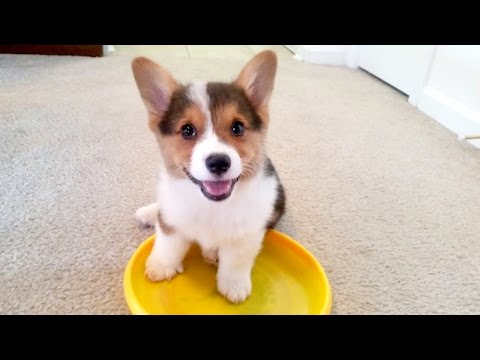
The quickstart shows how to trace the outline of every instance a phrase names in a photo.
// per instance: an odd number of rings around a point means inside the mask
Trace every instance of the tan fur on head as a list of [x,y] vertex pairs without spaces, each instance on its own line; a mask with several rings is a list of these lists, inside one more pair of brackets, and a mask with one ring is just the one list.
[[184,172],[183,168],[187,168],[191,158],[193,148],[197,142],[196,140],[185,141],[180,134],[182,126],[186,124],[193,124],[199,133],[197,139],[203,135],[206,120],[204,116],[197,106],[191,104],[185,111],[181,119],[174,129],[175,135],[173,136],[163,136],[160,132],[157,122],[152,128],[152,121],[150,124],[150,129],[154,132],[161,149],[165,165],[171,175],[177,177],[182,178],[186,176]]
[[[230,103],[215,110],[212,115],[212,119],[214,130],[218,137],[224,142],[235,148],[241,158],[244,169],[241,176],[242,180],[248,178],[254,175],[258,169],[261,163],[263,155],[264,137],[265,131],[254,131],[249,127],[248,122],[240,111],[238,111],[238,105],[234,103]],[[241,137],[233,137],[230,130],[234,121],[241,121],[245,126],[245,135]]]
[[[208,122],[211,118],[213,130],[221,140],[235,149],[241,158],[244,169],[241,178],[245,179],[255,174],[260,167],[263,157],[264,136],[269,123],[268,105],[273,89],[278,59],[273,51],[263,51],[251,59],[241,71],[237,79],[232,84],[208,83],[204,87],[205,104],[209,104],[209,108],[204,110],[198,101],[193,101],[189,95],[190,87],[179,84],[170,73],[161,66],[150,60],[142,57],[133,60],[132,69],[140,94],[149,114],[149,126],[156,136],[168,171],[173,177],[186,177],[183,168],[187,168],[191,159],[193,150],[198,140],[202,138]],[[182,137],[182,125],[193,124],[197,133],[196,138],[187,140]],[[232,124],[238,120],[245,126],[245,134],[240,137],[233,136],[231,132]]]

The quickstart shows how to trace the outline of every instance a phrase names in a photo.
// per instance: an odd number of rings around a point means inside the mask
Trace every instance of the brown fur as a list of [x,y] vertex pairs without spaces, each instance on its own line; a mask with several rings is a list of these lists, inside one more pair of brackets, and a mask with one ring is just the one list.
[[278,180],[277,197],[274,206],[274,210],[272,214],[267,223],[267,228],[274,228],[277,223],[280,219],[285,211],[286,203],[286,197],[284,189],[278,177],[277,173],[273,164],[268,157],[265,164],[265,172],[267,176],[275,176]]
[[[256,112],[243,90],[234,84],[213,83],[208,85],[210,100],[210,110],[214,131],[221,140],[235,148],[241,158],[245,168],[241,176],[242,180],[254,175],[258,170],[262,161],[264,136],[268,121],[268,117],[261,118]],[[193,148],[199,138],[203,135],[206,121],[205,115],[196,104],[185,99],[187,87],[180,87],[172,97],[171,109],[161,118],[156,115],[150,115],[149,127],[155,133],[162,152],[166,167],[171,175],[179,178],[186,177],[182,167],[188,168]],[[181,136],[181,127],[186,124],[191,124],[196,128],[197,134],[196,139],[186,140]],[[244,124],[245,134],[239,138],[231,134],[231,127],[235,121],[240,121]]]
[[[212,115],[212,119],[214,130],[221,140],[226,143],[235,148],[241,158],[244,169],[241,175],[242,180],[253,176],[259,170],[263,155],[264,132],[256,131],[251,128],[245,114],[238,111],[239,107],[237,103],[232,103],[216,108]],[[243,136],[239,137],[233,136],[231,132],[231,127],[235,121],[240,121],[244,124],[245,132]]]
[[[180,178],[186,177],[186,175],[182,168],[187,168],[191,158],[192,152],[197,140],[202,136],[205,128],[205,117],[198,107],[192,103],[182,113],[179,120],[175,125],[172,135],[163,135],[159,128],[159,121],[150,126],[156,137],[161,149],[165,165],[171,175]],[[195,139],[189,140],[185,140],[181,134],[181,127],[186,124],[191,124],[197,129],[197,135]]]
[[[212,83],[207,84],[207,90],[210,100],[210,109],[214,130],[221,139],[235,148],[241,157],[244,168],[240,178],[244,179],[254,175],[259,170],[263,155],[264,139],[269,120],[268,111],[268,104],[273,86],[277,63],[275,54],[270,51],[264,51],[253,58],[242,70],[238,78],[232,84]],[[173,176],[184,178],[186,175],[182,169],[188,167],[194,145],[204,132],[206,118],[199,108],[185,96],[187,87],[181,85],[161,66],[145,58],[136,58],[131,65],[140,93],[149,113],[149,127],[154,132],[161,149],[167,170]],[[195,139],[186,140],[182,137],[181,127],[189,122],[196,128],[197,134]],[[240,137],[233,136],[230,129],[235,121],[241,121],[245,127],[245,134]]]

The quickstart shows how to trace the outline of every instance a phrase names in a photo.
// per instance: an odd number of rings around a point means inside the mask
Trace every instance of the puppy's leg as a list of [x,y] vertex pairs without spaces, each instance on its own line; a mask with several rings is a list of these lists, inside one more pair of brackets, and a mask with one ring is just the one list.
[[153,203],[146,206],[144,206],[138,209],[135,213],[135,217],[141,226],[146,227],[151,227],[155,226],[157,219],[159,209],[158,208],[157,203]]
[[174,231],[169,231],[165,232],[159,225],[158,220],[156,226],[156,238],[151,252],[146,262],[145,275],[152,281],[170,280],[178,273],[183,272],[183,260],[190,246],[190,242],[186,241],[181,235]]
[[233,303],[238,303],[242,302],[250,295],[252,287],[251,280],[251,271],[253,267],[256,256],[260,250],[264,235],[264,231],[250,235],[248,241],[225,245],[219,248],[219,268],[217,274],[217,286],[220,293]]

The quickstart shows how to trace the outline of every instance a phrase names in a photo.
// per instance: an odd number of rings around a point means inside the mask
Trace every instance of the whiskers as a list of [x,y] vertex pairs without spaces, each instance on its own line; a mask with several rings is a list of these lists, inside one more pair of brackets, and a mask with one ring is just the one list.
[[190,169],[191,163],[190,161],[182,164],[176,164],[175,171],[176,175],[179,177],[184,177],[188,175],[185,173],[185,169],[188,171]]
[[242,163],[243,169],[243,173],[242,171],[241,177],[246,178],[253,176],[256,174],[260,166],[261,165],[257,162],[253,160],[248,160]]
[[[259,170],[262,165],[258,162],[252,159],[253,160],[244,160],[242,163],[242,172],[240,178],[247,179],[245,178],[253,177]],[[187,176],[185,170],[189,171],[191,165],[191,161],[181,164],[177,164],[174,168],[175,175],[179,177],[183,177]]]

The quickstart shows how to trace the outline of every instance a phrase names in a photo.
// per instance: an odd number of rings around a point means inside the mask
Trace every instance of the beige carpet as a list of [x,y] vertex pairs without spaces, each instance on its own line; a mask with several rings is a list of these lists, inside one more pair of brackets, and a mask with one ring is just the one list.
[[[272,103],[272,123],[268,147],[286,188],[288,199],[288,212],[278,227],[304,244],[321,261],[331,281],[334,314],[417,314],[480,313],[480,150],[456,140],[455,136],[408,104],[404,96],[362,71],[306,64],[283,58],[280,63],[277,84]],[[132,216],[136,209],[152,200],[158,157],[157,146],[147,127],[146,115],[133,81],[129,57],[83,58],[1,55],[0,64],[0,314],[128,314],[122,287],[123,271],[129,257],[150,232],[138,230]],[[202,79],[231,80],[244,64],[238,60],[220,60],[163,58],[162,62],[183,80]]]

